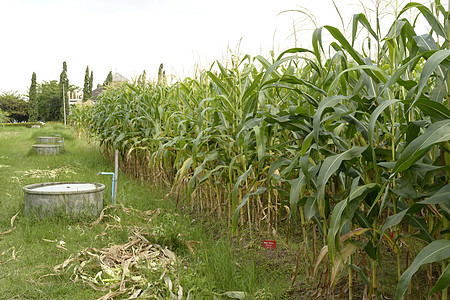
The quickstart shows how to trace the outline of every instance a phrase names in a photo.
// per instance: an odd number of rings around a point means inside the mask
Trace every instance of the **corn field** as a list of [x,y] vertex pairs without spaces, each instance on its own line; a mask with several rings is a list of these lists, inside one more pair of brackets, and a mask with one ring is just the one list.
[[[83,130],[99,140],[108,156],[119,148],[123,169],[144,182],[167,185],[178,205],[227,222],[232,235],[274,234],[282,227],[289,237],[289,231],[301,234],[300,257],[308,267],[302,276],[319,289],[322,297],[335,295],[337,281],[346,280],[346,288],[352,300],[354,280],[364,283],[367,299],[382,298],[378,283],[383,249],[388,248],[396,263],[397,288],[394,299],[413,298],[412,276],[421,268],[427,275],[428,296],[446,300],[450,282],[450,242],[449,238],[450,202],[449,168],[450,164],[450,116],[449,85],[450,47],[447,43],[449,14],[438,1],[433,1],[432,8],[412,2],[403,7],[385,35],[381,35],[380,23],[371,24],[363,13],[353,15],[352,37],[347,39],[340,30],[331,26],[318,27],[312,34],[312,49],[293,48],[269,59],[259,56],[234,57],[226,67],[217,61],[206,71],[171,85],[150,83],[143,77],[130,84],[109,87],[94,105],[75,108],[72,113],[72,121],[78,130]],[[417,25],[404,17],[409,12],[427,22],[428,32],[416,32]]]

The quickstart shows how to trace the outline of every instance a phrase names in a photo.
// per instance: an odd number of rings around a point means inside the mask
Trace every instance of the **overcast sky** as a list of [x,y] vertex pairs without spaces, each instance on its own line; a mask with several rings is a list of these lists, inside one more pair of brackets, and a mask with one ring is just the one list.
[[[215,60],[223,61],[229,54],[228,49],[237,54],[261,55],[268,57],[272,48],[277,55],[283,50],[296,46],[309,47],[313,25],[303,14],[296,12],[280,13],[287,10],[309,9],[316,19],[317,26],[330,25],[342,28],[338,14],[331,0],[230,0],[224,1],[204,0],[6,0],[0,0],[0,22],[2,46],[0,51],[0,92],[13,90],[26,94],[30,84],[32,72],[36,72],[38,82],[59,79],[63,61],[67,61],[69,82],[82,87],[87,64],[94,73],[94,86],[104,81],[109,71],[118,72],[129,78],[134,78],[145,70],[150,78],[156,78],[159,64],[163,63],[167,74],[180,78],[193,75],[195,66],[205,69]],[[347,27],[353,14],[361,11],[360,0],[335,0]],[[363,0],[369,8],[373,0]],[[293,36],[294,26],[298,34]]]

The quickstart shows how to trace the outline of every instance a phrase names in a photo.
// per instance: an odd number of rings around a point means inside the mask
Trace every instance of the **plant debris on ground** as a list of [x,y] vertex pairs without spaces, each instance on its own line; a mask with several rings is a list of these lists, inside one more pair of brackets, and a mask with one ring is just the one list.
[[124,212],[139,214],[147,220],[147,226],[130,225],[127,229],[129,233],[128,242],[124,244],[115,244],[101,249],[91,248],[82,249],[76,256],[71,256],[62,263],[54,267],[57,274],[63,272],[73,272],[72,280],[76,282],[80,280],[86,283],[95,289],[108,292],[100,299],[104,300],[113,298],[121,295],[127,299],[143,298],[166,299],[183,299],[184,292],[177,275],[177,268],[182,267],[175,253],[167,248],[149,241],[150,234],[147,227],[151,225],[152,217],[158,215],[160,210],[142,212],[136,209],[114,206],[108,206],[102,210],[100,217],[90,225],[97,227],[106,216],[111,217],[114,223],[106,223],[104,231],[96,237],[102,237],[106,235],[115,233],[114,229],[122,226],[120,218],[116,215],[106,215],[105,211],[121,208]]

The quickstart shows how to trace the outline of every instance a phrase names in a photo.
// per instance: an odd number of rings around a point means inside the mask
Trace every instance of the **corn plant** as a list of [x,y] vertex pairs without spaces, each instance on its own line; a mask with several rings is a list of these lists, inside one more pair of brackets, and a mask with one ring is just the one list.
[[[77,126],[87,128],[101,143],[106,153],[119,148],[124,168],[140,180],[167,185],[178,204],[227,222],[233,235],[252,234],[256,231],[272,234],[282,225],[289,236],[291,226],[301,226],[302,240],[299,255],[303,252],[307,280],[321,289],[321,296],[331,296],[338,281],[346,274],[350,299],[355,277],[364,283],[369,297],[381,297],[378,272],[383,268],[381,254],[386,247],[391,248],[397,267],[398,284],[395,299],[413,293],[409,282],[420,266],[427,264],[429,296],[438,292],[447,300],[450,249],[449,234],[450,206],[449,198],[450,126],[448,71],[450,51],[447,44],[447,21],[441,18],[449,13],[435,0],[431,10],[422,4],[410,2],[398,12],[387,33],[382,37],[378,20],[373,26],[364,13],[353,16],[352,38],[347,38],[336,28],[329,26],[317,28],[312,35],[312,49],[292,48],[269,60],[261,56],[234,58],[228,68],[216,61],[209,70],[169,86],[164,83],[150,84],[143,75],[137,82],[113,87],[105,91],[98,102],[86,111],[76,111],[73,118]],[[430,31],[416,33],[416,25],[403,16],[412,10],[429,24]],[[431,277],[433,263],[441,263],[441,277],[436,281]],[[358,43],[357,36],[367,34],[367,43]],[[325,33],[332,37],[331,43],[325,45]],[[404,269],[403,262],[405,255],[408,259]]]

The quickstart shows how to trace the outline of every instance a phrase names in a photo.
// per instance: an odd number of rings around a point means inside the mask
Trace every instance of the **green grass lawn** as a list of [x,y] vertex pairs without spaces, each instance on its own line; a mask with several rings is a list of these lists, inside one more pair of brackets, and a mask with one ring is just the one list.
[[[0,127],[0,233],[11,230],[11,218],[18,213],[14,221],[14,230],[0,236],[0,299],[98,299],[108,291],[97,291],[79,279],[76,283],[73,269],[57,273],[53,268],[86,248],[100,249],[108,246],[127,243],[134,225],[145,230],[149,241],[170,249],[178,256],[177,277],[183,289],[183,300],[190,294],[192,299],[230,299],[223,294],[229,291],[245,291],[251,298],[264,299],[279,299],[288,286],[291,269],[277,271],[278,276],[271,276],[268,272],[269,264],[256,263],[253,259],[237,259],[235,252],[231,251],[228,240],[223,238],[216,239],[204,229],[204,225],[177,211],[172,200],[162,200],[167,191],[162,188],[144,186],[119,172],[118,201],[124,207],[143,211],[161,209],[150,222],[144,222],[138,213],[127,213],[121,209],[111,209],[106,217],[95,227],[88,224],[94,220],[87,218],[71,219],[61,215],[41,220],[23,215],[24,204],[22,187],[29,184],[45,182],[72,181],[99,182],[106,185],[104,207],[110,203],[111,176],[97,176],[98,171],[112,171],[113,167],[102,155],[97,144],[82,139],[74,139],[71,129],[58,124],[48,124],[42,128]],[[60,133],[64,138],[66,150],[64,154],[52,156],[40,156],[32,153],[31,149],[38,136],[47,136]],[[118,225],[109,231],[108,223]],[[124,294],[115,299],[130,297]]]

